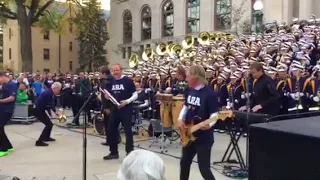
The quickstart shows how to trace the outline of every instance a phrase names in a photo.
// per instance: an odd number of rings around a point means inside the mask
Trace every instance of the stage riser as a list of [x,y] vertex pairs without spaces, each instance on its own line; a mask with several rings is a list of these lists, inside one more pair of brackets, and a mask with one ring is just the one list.
[[275,131],[273,131],[255,127],[250,127],[249,150],[249,180],[320,180],[320,138],[310,137],[297,134]]

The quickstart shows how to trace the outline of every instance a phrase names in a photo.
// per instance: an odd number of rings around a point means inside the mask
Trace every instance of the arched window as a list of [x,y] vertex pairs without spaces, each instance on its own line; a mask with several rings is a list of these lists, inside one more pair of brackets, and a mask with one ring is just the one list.
[[174,30],[174,7],[172,2],[170,1],[172,0],[167,0],[163,5],[162,12],[163,16],[162,29],[162,36],[166,37],[167,36],[173,36]]
[[131,12],[127,10],[124,14],[123,19],[123,43],[131,43],[132,41],[132,16]]
[[142,30],[142,40],[151,39],[151,10],[149,6],[145,6],[142,10],[141,14]]
[[216,26],[215,28],[219,30],[223,30],[230,29],[231,27],[231,0],[216,0],[216,16],[215,21]]
[[187,0],[187,33],[192,33],[201,31],[200,30],[200,0]]

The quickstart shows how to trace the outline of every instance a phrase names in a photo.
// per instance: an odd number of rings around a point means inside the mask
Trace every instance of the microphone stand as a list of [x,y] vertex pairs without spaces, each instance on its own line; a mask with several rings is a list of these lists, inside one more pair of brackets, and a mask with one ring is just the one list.
[[250,101],[249,85],[251,78],[250,76],[249,76],[246,82],[246,87],[247,91],[246,94],[246,104],[247,108],[246,115],[246,121],[245,126],[247,127],[247,131],[246,134],[247,132],[246,143],[246,162],[245,166],[248,171],[249,161],[249,114],[251,110],[250,107],[251,102]]
[[[84,120],[83,137],[83,160],[82,158],[83,164],[83,180],[86,180],[87,178],[87,128],[86,130],[87,124],[87,115],[85,111],[84,113],[83,120]],[[89,108],[87,106],[88,104],[94,96],[95,92],[92,92],[85,102],[84,103],[77,114],[75,115],[74,119],[78,118],[85,109],[85,108]]]

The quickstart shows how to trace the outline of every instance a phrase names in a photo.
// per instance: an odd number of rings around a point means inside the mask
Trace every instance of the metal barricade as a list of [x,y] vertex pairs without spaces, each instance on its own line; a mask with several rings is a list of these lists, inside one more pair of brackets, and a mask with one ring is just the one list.
[[11,119],[11,122],[15,122],[28,123],[28,124],[33,122],[37,119],[31,114],[29,114],[33,111],[29,111],[33,108],[33,104],[30,102],[22,104],[17,104],[15,105],[15,109],[13,115]]

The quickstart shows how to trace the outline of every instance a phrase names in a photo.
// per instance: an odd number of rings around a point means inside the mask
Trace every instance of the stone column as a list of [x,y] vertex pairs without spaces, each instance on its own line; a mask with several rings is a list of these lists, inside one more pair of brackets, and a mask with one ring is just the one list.
[[311,14],[313,14],[313,4],[314,0],[300,0],[299,5],[299,17],[300,21],[302,19],[308,20],[309,19]]

